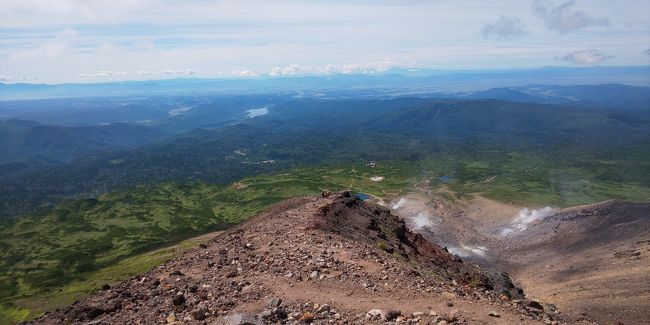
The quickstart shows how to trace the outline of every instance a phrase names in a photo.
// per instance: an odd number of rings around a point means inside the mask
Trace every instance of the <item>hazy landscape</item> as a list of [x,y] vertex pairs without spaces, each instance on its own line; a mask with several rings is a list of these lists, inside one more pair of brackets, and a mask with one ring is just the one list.
[[[45,0],[0,10],[0,85],[0,324],[148,324],[152,323],[191,324],[413,323],[430,324],[645,324],[650,317],[650,56],[636,47],[650,47],[648,5],[637,1],[628,8],[603,1],[532,1],[512,7],[517,16],[497,15],[474,30],[454,30],[464,41],[457,44],[440,35],[399,37],[391,32],[399,22],[403,32],[428,25],[435,9],[455,13],[462,8],[478,9],[468,3],[413,4],[367,3],[300,4],[281,1],[279,7],[304,11],[307,21],[275,12],[258,23],[240,19],[244,4],[184,4],[152,0],[152,9],[193,38],[144,14],[139,0],[120,10],[97,0],[89,8],[69,0],[64,7]],[[195,30],[186,13],[196,15],[196,24],[230,32],[247,47],[269,39],[254,58],[237,43],[211,39]],[[338,41],[311,43],[290,21],[324,37],[341,31],[320,26],[321,22],[339,21],[351,33]],[[346,63],[343,49],[362,55],[398,58],[367,63]],[[291,44],[277,49],[264,27],[286,32]],[[44,30],[67,26],[40,46],[32,24]],[[386,46],[360,40],[362,36],[374,39],[361,26],[386,33]],[[314,64],[274,65],[286,53]],[[158,52],[139,44],[141,33],[160,40]],[[144,65],[151,57],[176,67],[134,68],[132,61]],[[217,28],[197,7],[231,20]],[[39,4],[55,11],[52,23],[40,23],[45,14],[35,7]],[[252,67],[223,74],[212,69],[234,69],[239,57]],[[426,49],[439,36],[449,54]],[[339,61],[322,66],[316,47]],[[193,41],[209,47],[217,60],[207,59]],[[376,25],[358,17],[363,7],[373,13]],[[113,53],[113,46],[128,48],[132,60]],[[554,56],[539,57],[551,45],[564,49]],[[96,38],[106,38],[91,55],[87,46]],[[463,56],[474,45],[486,57]],[[506,9],[488,4],[478,6],[492,13]],[[359,20],[336,16],[343,7]],[[574,41],[583,49],[566,54]],[[151,25],[131,26],[139,18]],[[324,21],[315,12],[321,10],[329,15]],[[107,27],[104,35],[90,26]],[[205,70],[186,68],[187,61]],[[253,1],[261,10],[270,5]]]

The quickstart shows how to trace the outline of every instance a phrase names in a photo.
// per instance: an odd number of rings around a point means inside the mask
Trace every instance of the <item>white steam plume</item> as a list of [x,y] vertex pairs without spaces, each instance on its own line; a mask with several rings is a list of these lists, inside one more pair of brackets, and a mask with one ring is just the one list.
[[407,202],[408,201],[404,198],[400,198],[398,202],[397,203],[393,205],[392,209],[399,209],[405,206]]
[[531,223],[542,220],[556,213],[556,210],[550,207],[545,207],[538,210],[525,208],[520,210],[517,216],[513,219],[511,227],[507,227],[503,229],[500,233],[501,236],[507,236],[516,231],[521,231],[526,230]]

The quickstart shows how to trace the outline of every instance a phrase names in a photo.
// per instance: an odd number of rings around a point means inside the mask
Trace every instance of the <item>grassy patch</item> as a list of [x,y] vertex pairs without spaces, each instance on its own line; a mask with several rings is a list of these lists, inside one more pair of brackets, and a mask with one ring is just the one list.
[[30,315],[30,309],[16,307],[9,305],[4,304],[0,304],[0,324],[11,324],[26,320],[27,320]]
[[40,316],[45,311],[68,305],[81,298],[98,291],[104,284],[116,283],[137,274],[144,273],[165,262],[179,255],[185,251],[201,243],[207,242],[211,238],[217,235],[217,233],[211,233],[182,241],[177,244],[126,258],[114,264],[89,273],[80,275],[79,279],[65,285],[60,288],[41,295],[35,295],[14,301],[13,306],[20,306],[20,313],[8,314],[0,310],[9,320],[18,321]]
[[377,248],[383,251],[388,251],[388,247],[385,242],[381,241],[376,244],[376,246]]
[[447,185],[433,177],[433,187],[439,187],[444,185],[460,197],[475,193],[504,202],[511,202],[523,205],[552,205],[562,207],[592,203],[617,198],[638,201],[650,201],[650,179],[641,171],[650,171],[650,161],[640,161],[632,163],[627,161],[599,160],[593,157],[567,154],[568,159],[561,155],[551,156],[528,153],[491,151],[460,155],[443,156],[423,162],[423,168],[432,171],[434,176],[451,175],[455,180]]

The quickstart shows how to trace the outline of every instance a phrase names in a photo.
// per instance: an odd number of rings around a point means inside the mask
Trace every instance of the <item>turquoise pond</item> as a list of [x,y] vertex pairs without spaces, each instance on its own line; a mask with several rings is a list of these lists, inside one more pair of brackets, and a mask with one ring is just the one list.
[[370,195],[362,193],[355,193],[354,195],[361,200],[365,201],[370,199],[371,197]]

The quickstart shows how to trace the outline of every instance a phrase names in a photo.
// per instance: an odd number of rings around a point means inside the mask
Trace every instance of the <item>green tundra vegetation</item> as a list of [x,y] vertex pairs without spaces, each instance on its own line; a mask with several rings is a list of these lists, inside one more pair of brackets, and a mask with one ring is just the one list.
[[610,199],[623,199],[635,201],[650,201],[650,161],[641,159],[634,161],[626,159],[601,158],[597,156],[583,155],[568,155],[554,154],[489,151],[450,155],[425,160],[422,167],[438,176],[448,175],[452,177],[451,182],[442,182],[437,177],[433,178],[434,187],[444,185],[458,197],[475,194],[500,201],[532,206],[552,205],[558,207],[564,207],[598,202]]

